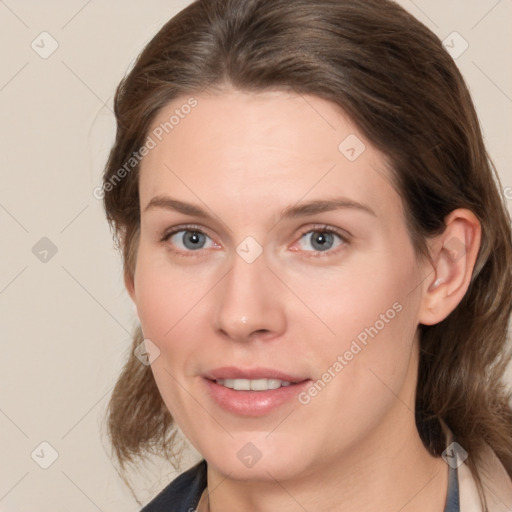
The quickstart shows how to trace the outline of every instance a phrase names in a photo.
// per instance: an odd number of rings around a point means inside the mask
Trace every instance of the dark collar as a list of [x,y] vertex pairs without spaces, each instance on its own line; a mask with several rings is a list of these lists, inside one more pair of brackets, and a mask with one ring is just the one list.
[[149,503],[140,512],[189,512],[196,509],[202,493],[206,487],[207,483],[207,465],[204,459],[195,466],[178,476]]
[[458,472],[456,466],[455,468],[449,465],[449,480],[447,498],[445,507],[444,512],[460,512],[459,488],[458,477]]
[[[180,475],[175,479],[165,488],[149,503],[140,512],[189,512],[192,510],[196,510],[201,496],[207,484],[207,465],[204,459],[193,467]],[[446,504],[444,512],[460,512],[459,495],[458,474],[457,469],[449,466],[449,483]]]

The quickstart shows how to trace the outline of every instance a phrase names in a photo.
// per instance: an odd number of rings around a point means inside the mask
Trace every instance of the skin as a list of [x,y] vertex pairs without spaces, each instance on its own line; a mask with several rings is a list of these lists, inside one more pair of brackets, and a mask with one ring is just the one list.
[[[413,415],[418,358],[417,325],[438,323],[454,309],[467,290],[480,242],[480,224],[470,211],[459,209],[447,216],[445,233],[428,242],[434,265],[416,256],[407,230],[401,199],[392,184],[385,160],[337,106],[319,98],[278,91],[251,94],[228,89],[221,93],[196,95],[198,104],[143,160],[139,179],[141,230],[135,274],[124,279],[136,306],[144,335],[161,351],[151,367],[163,400],[182,431],[208,463],[209,508],[213,511],[318,511],[322,510],[443,511],[446,497],[448,466],[428,453],[418,435]],[[372,326],[397,302],[402,308],[306,406],[294,399],[261,418],[239,416],[222,409],[207,396],[203,374],[214,368],[230,365],[247,368],[263,366],[318,380],[366,327]],[[370,207],[373,213],[349,207],[292,218],[281,218],[281,212],[289,206],[342,196]],[[184,214],[161,206],[147,207],[155,196],[166,196],[207,209],[210,219]],[[183,245],[182,232],[162,242],[169,229],[191,224],[207,235],[204,247],[196,251]],[[253,263],[247,263],[235,250],[248,235],[254,238],[264,251]],[[352,162],[337,147],[349,135],[356,135],[367,148]],[[318,250],[313,233],[321,226],[337,230],[344,239],[334,236],[326,250]],[[241,463],[236,453],[249,442],[256,446],[262,458],[250,468]],[[165,107],[153,122],[154,129],[189,99],[182,96]],[[206,497],[197,509],[208,510]]]

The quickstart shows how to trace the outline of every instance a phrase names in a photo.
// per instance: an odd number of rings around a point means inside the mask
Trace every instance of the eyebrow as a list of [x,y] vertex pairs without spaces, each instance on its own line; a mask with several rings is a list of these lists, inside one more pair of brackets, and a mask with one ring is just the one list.
[[[377,217],[376,213],[369,206],[344,197],[336,197],[338,198],[313,200],[290,206],[281,211],[281,219],[289,219],[308,216],[312,215],[340,209],[353,209],[361,211]],[[152,209],[159,208],[175,211],[187,215],[206,219],[213,217],[207,211],[199,206],[177,200],[167,196],[154,196],[145,208],[144,212]]]

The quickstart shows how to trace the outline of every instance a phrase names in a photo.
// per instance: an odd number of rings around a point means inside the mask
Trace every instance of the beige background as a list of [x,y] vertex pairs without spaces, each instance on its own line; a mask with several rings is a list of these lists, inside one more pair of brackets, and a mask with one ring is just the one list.
[[[101,435],[106,404],[117,374],[129,348],[130,333],[135,320],[132,307],[123,288],[120,261],[113,245],[100,203],[91,193],[98,184],[115,129],[111,108],[114,89],[143,46],[172,15],[190,2],[173,0],[127,1],[34,1],[0,0],[1,65],[0,70],[0,227],[1,231],[0,304],[1,339],[0,378],[0,511],[77,512],[128,512],[140,509],[110,464]],[[400,0],[402,4],[443,39],[456,31],[463,37],[449,36],[455,51],[464,49],[464,39],[470,46],[456,60],[468,82],[479,112],[490,152],[497,165],[512,208],[512,145],[510,139],[512,121],[511,0]],[[172,468],[153,467],[134,480],[140,497],[145,502],[173,476]],[[51,463],[54,449],[59,455],[46,470],[39,466]],[[47,57],[52,44],[59,44],[55,52]],[[182,469],[193,461],[187,458]]]

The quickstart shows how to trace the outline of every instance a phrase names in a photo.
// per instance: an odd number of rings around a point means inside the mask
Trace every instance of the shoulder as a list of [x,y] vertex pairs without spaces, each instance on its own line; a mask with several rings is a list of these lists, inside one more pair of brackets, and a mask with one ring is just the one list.
[[[491,448],[488,446],[482,458],[482,461],[478,469],[482,478],[483,486],[489,512],[499,512],[512,510],[512,481],[501,462]],[[464,462],[458,469],[460,501],[460,508],[461,512],[481,512],[482,510],[475,480],[468,466]]]
[[188,512],[191,510],[195,510],[203,491],[206,486],[206,462],[203,460],[195,466],[180,475],[176,478],[166,487],[150,502],[140,511],[143,512],[167,512],[171,510],[174,512]]

